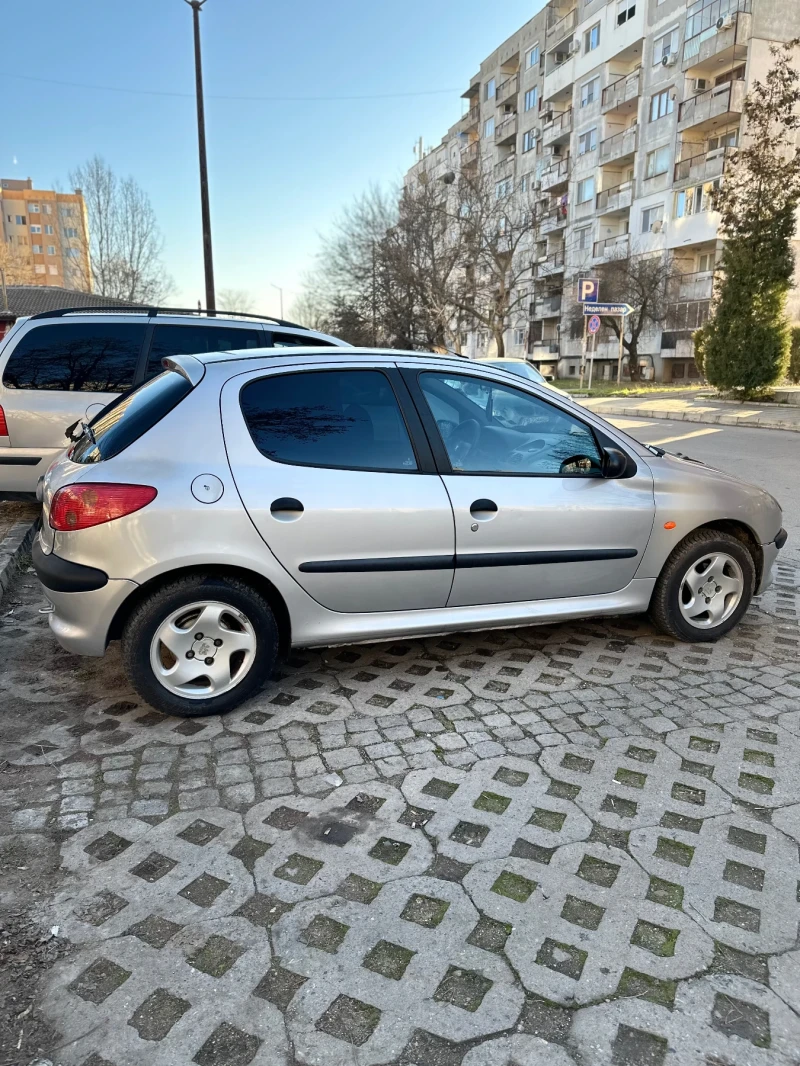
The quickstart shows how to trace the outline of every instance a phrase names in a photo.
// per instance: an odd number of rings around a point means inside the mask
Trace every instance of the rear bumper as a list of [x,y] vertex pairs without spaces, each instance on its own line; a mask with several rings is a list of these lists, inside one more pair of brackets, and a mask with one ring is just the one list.
[[107,574],[99,569],[65,560],[53,553],[46,554],[42,548],[40,538],[36,537],[32,549],[32,563],[41,582],[49,592],[77,593],[90,592],[102,589],[109,581]]
[[45,474],[52,462],[63,452],[63,448],[59,449],[48,448],[32,449],[4,447],[0,449],[0,492],[36,492],[38,478]]

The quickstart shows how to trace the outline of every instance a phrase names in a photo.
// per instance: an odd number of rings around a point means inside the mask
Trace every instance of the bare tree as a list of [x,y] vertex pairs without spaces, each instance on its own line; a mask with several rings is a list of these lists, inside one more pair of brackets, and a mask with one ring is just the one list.
[[217,297],[218,307],[223,310],[228,311],[236,311],[244,313],[249,313],[254,311],[254,300],[252,295],[247,289],[234,288],[222,288],[218,290]]
[[163,242],[152,205],[147,194],[132,177],[120,178],[100,156],[95,156],[70,174],[70,184],[82,191],[88,212],[89,228],[88,241],[93,289],[97,293],[128,302],[161,303],[174,287],[173,280],[165,273],[161,261]]
[[33,285],[37,284],[30,245],[23,245],[19,243],[21,238],[10,238],[6,241],[0,240],[0,269],[3,273],[6,285]]

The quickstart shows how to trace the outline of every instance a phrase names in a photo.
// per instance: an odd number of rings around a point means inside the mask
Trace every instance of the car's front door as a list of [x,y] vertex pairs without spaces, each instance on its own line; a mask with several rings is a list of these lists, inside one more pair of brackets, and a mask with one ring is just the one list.
[[615,480],[601,476],[602,451],[591,428],[572,413],[532,393],[476,374],[408,370],[404,372],[435,446],[454,512],[456,533],[456,570],[449,606],[596,595],[617,591],[632,580],[647,545],[654,519],[653,477],[641,461],[634,475]]
[[323,606],[338,612],[378,612],[445,607],[453,579],[454,533],[450,499],[436,470],[422,428],[397,370],[390,364],[365,367],[315,363],[245,374],[227,382],[222,392],[222,416],[229,461],[242,501],[265,543],[289,574]]

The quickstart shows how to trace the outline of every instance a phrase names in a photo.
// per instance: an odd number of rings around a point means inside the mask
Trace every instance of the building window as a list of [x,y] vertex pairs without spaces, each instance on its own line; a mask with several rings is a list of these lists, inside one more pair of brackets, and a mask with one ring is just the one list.
[[44,274],[46,271],[46,266],[43,264],[35,264],[34,270],[36,274]]
[[598,22],[584,33],[584,53],[587,53],[598,48],[600,41],[600,23]]
[[636,11],[636,5],[634,0],[618,0],[617,7],[617,25],[620,26],[632,19]]
[[539,62],[540,58],[540,47],[538,43],[525,54],[525,66],[529,69],[536,66]]
[[581,86],[581,93],[580,106],[585,107],[592,103],[598,98],[600,81],[599,77],[595,77]]
[[677,52],[678,36],[678,29],[675,28],[656,39],[653,48],[653,66],[658,65],[662,63],[663,59],[673,53]]
[[53,235],[54,231],[54,227],[51,225],[45,225],[44,229],[44,233],[47,235]]
[[36,234],[41,234],[42,230],[41,225],[35,224],[30,224],[30,232]]
[[496,78],[492,78],[485,84],[485,93],[484,97],[487,101],[494,98],[496,93]]
[[524,110],[529,111],[536,107],[538,103],[538,87],[535,86],[525,92],[524,101]]
[[515,346],[522,346],[525,342],[525,334],[526,332],[524,328],[516,327],[513,331],[513,342]]
[[80,250],[76,248],[69,248],[65,250],[65,255],[67,258],[76,259],[80,257]]
[[28,210],[30,214],[36,214],[40,213],[40,207],[38,203],[30,202],[28,205]]
[[78,232],[77,228],[67,227],[64,231],[66,238],[78,238]]
[[42,205],[42,212],[48,215],[52,214],[52,206],[46,203]]
[[511,178],[506,178],[496,184],[496,198],[501,199],[510,195],[513,189],[513,182]]
[[577,202],[580,204],[593,200],[595,193],[595,181],[594,176],[579,181],[577,187]]
[[526,174],[520,178],[520,183],[519,187],[521,193],[527,193],[529,189],[530,185],[530,175]]
[[58,269],[57,265],[49,265],[48,270],[50,275],[57,275],[58,273]]
[[646,209],[642,211],[642,221],[641,232],[644,234],[652,231],[653,224],[663,222],[664,204],[658,204]]
[[647,154],[646,161],[645,178],[649,179],[667,172],[669,168],[670,156],[670,150],[669,145],[665,145]]
[[495,129],[495,120],[493,116],[485,120],[484,127],[484,137],[489,138],[493,137]]
[[537,143],[534,131],[530,130],[523,133],[522,151],[527,152],[535,149]]
[[569,376],[577,376],[577,369],[578,369],[576,364],[570,364],[568,370]]
[[693,214],[706,212],[713,209],[713,197],[720,184],[720,178],[715,181],[688,188],[676,193],[674,217],[679,218],[689,217]]
[[47,248],[47,255],[51,256],[55,256],[56,252],[56,247],[53,245],[48,245]]
[[715,253],[703,253],[697,256],[697,272],[705,273],[713,270],[715,266]]
[[27,225],[27,219],[25,215],[15,215],[15,221],[17,225]]
[[584,227],[584,228],[577,230],[575,234],[576,248],[579,251],[587,250],[591,245],[591,241],[592,227]]
[[43,246],[39,244],[32,245],[32,250],[33,254],[42,254],[43,250]]
[[60,212],[63,217],[73,217],[73,208],[66,206],[61,206]]
[[667,89],[656,94],[651,97],[650,120],[652,122],[673,113],[674,109],[673,89]]
[[584,155],[596,149],[597,145],[597,128],[595,127],[579,135],[578,143],[578,155]]

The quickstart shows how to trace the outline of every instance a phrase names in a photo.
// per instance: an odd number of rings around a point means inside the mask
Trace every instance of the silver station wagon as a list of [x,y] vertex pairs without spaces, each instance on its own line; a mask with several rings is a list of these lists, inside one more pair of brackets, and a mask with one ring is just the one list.
[[704,465],[647,447],[552,390],[481,363],[416,353],[297,347],[290,352],[265,349],[167,357],[164,371],[112,403],[91,421],[73,447],[51,465],[41,485],[44,523],[33,549],[34,566],[53,603],[50,625],[64,648],[80,654],[103,655],[110,640],[121,639],[126,671],[143,700],[167,713],[192,716],[229,711],[268,681],[278,656],[292,646],[318,646],[648,611],[658,629],[678,640],[714,641],[736,625],[755,594],[766,588],[785,538],[780,507],[768,493]]

